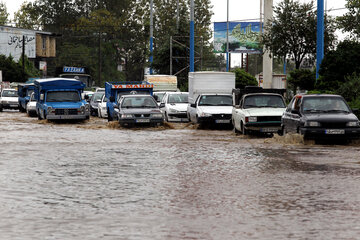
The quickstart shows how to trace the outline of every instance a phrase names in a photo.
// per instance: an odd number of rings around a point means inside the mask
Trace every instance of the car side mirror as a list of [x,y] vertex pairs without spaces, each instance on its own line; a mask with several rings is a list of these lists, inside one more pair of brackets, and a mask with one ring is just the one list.
[[352,109],[352,111],[354,114],[358,114],[359,113],[359,109],[355,108],[356,109]]
[[159,108],[164,108],[165,107],[165,103],[160,103]]
[[84,97],[85,100],[88,100],[89,98],[88,94],[87,96],[86,94]]
[[110,96],[109,100],[111,101],[109,102],[115,102],[115,97],[114,96]]
[[40,94],[40,101],[44,101],[44,94]]
[[191,106],[189,107],[196,108],[196,104],[194,103],[193,103],[189,105]]

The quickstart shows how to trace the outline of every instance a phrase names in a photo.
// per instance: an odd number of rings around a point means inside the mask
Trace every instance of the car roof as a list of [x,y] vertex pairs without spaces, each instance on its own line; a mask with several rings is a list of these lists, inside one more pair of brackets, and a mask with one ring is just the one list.
[[303,98],[312,97],[342,97],[341,95],[331,94],[299,94],[295,96],[300,97],[305,97]]
[[278,96],[282,97],[282,95],[281,94],[273,93],[248,93],[250,94],[245,94],[244,97],[247,96],[262,95],[267,95]]
[[126,96],[126,98],[129,97],[153,97],[151,95],[141,94],[131,94],[127,95],[122,95],[121,97],[125,98]]

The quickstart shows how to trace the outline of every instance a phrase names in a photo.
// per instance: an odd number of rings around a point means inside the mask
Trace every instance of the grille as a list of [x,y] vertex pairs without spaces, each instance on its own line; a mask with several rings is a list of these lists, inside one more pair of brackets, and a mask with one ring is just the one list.
[[134,116],[138,118],[139,117],[150,117],[150,114],[134,114]]
[[78,114],[78,110],[76,109],[55,109],[55,115],[76,115]]
[[346,126],[346,122],[321,122],[321,127],[326,128],[332,129],[345,128]]
[[257,117],[257,121],[260,122],[268,122],[277,121],[281,121],[281,116],[259,116],[261,117]]
[[232,118],[230,117],[233,115],[229,114],[213,114],[213,118],[216,119],[224,119],[228,120]]

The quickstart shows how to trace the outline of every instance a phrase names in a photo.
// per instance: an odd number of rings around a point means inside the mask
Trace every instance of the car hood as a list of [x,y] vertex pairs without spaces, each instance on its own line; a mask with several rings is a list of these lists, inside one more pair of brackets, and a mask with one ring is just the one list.
[[136,109],[132,108],[134,109],[121,109],[120,113],[121,112],[123,114],[145,114],[156,113],[160,113],[162,112],[158,109],[144,108],[145,109],[139,108],[134,108]]
[[285,110],[285,108],[249,108],[244,110],[247,114],[249,116],[282,116]]
[[85,104],[81,102],[48,102],[45,104],[49,107],[50,106],[53,108],[79,108]]
[[177,110],[178,111],[187,111],[187,108],[188,104],[186,103],[174,103],[170,104],[167,104],[167,107],[173,109]]
[[327,122],[343,122],[352,121],[356,121],[359,119],[352,113],[318,113],[314,114],[304,114],[304,120],[312,121]]
[[231,114],[232,112],[232,106],[198,106],[198,109],[202,112],[212,114],[220,114],[218,113]]

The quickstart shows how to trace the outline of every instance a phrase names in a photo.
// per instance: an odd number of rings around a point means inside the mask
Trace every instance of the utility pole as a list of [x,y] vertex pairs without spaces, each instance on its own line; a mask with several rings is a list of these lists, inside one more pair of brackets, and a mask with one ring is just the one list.
[[194,0],[191,0],[190,5],[190,72],[194,72]]
[[[266,48],[264,46],[263,65],[263,87],[266,88],[272,88],[272,84],[273,64],[272,58],[268,55],[270,55],[270,51],[264,49]],[[264,0],[264,25],[270,20],[272,19],[273,13],[273,0]]]
[[319,73],[320,65],[323,59],[324,55],[324,0],[318,0],[317,3],[317,49],[316,72],[316,82],[319,77]]
[[153,66],[153,0],[150,0],[150,55],[149,59],[150,65],[150,75],[154,74],[153,73],[152,64]]
[[98,56],[98,69],[99,67],[98,78],[99,79],[98,86],[102,85],[101,84],[101,70],[102,72],[101,67],[101,36],[102,34],[100,29],[99,31],[99,38],[98,45],[99,49]]
[[25,35],[23,35],[22,44],[22,68],[24,76],[25,76]]
[[227,0],[227,30],[226,39],[227,43],[226,52],[226,71],[229,72],[229,0]]

